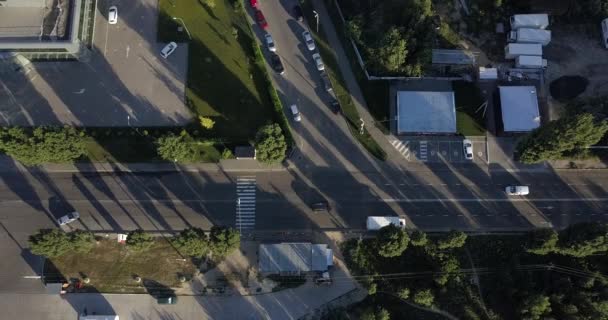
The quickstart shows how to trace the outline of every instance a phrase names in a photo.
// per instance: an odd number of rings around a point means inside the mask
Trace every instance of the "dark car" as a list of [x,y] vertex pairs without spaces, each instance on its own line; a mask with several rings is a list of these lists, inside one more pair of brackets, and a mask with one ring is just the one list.
[[299,5],[297,5],[293,7],[294,16],[298,21],[303,21],[303,13],[302,9]]
[[329,212],[331,209],[328,202],[326,201],[318,201],[320,202],[316,202],[311,205],[311,210],[312,208],[313,212]]
[[332,100],[330,102],[331,109],[333,113],[338,114],[340,112],[341,108],[341,107],[338,100],[334,98],[332,98]]
[[168,304],[172,305],[177,303],[177,297],[173,295],[168,295],[166,296],[159,296],[157,299],[157,303],[162,305],[164,304]]
[[322,72],[321,74],[321,78],[324,88],[327,92],[333,91],[333,89],[329,77],[326,72]]
[[257,10],[255,12],[255,17],[258,24],[263,30],[267,29],[268,25],[268,24],[262,12],[263,11]]
[[277,54],[273,53],[272,52],[270,59],[272,68],[278,73],[280,74],[284,74],[284,67],[279,56]]

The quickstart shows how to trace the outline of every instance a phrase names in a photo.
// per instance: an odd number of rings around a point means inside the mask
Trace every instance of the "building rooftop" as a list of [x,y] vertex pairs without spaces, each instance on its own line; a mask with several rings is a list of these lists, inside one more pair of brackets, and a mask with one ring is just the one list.
[[456,119],[454,93],[450,92],[416,91],[397,91],[397,123],[398,133],[456,133]]
[[471,65],[475,64],[475,58],[474,54],[470,51],[461,50],[439,49],[432,49],[432,64],[441,64],[464,65]]
[[540,118],[537,94],[535,86],[500,86],[499,90],[503,124],[503,130],[506,132],[528,132],[540,126]]
[[333,256],[332,250],[328,248],[326,244],[296,243],[282,243],[278,244],[261,244],[259,248],[259,263],[260,271],[266,273],[294,273],[316,271],[326,271],[331,264],[331,260]]

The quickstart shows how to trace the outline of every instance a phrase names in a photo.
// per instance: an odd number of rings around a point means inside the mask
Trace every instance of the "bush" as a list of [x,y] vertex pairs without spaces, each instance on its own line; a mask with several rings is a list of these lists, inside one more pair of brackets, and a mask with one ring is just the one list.
[[235,250],[239,248],[240,244],[240,235],[238,231],[231,228],[214,226],[211,230],[209,239],[209,243],[210,249],[214,256],[219,257],[224,257],[230,254]]
[[91,251],[95,246],[95,236],[90,232],[78,230],[70,233],[70,241],[74,250],[81,253],[87,253]]
[[199,258],[207,254],[209,250],[209,242],[207,237],[203,230],[196,228],[189,228],[182,231],[172,240],[172,244],[183,254],[193,257]]
[[200,116],[199,117],[199,121],[201,126],[204,128],[209,130],[213,128],[215,124],[215,121],[208,117]]
[[430,289],[424,289],[416,292],[413,297],[413,302],[419,305],[426,307],[431,307],[434,302],[434,296]]
[[287,146],[282,130],[279,125],[275,123],[261,127],[256,135],[256,142],[255,147],[257,151],[257,160],[263,163],[271,164],[274,163],[278,163],[284,160],[286,156]]
[[143,231],[142,229],[131,231],[128,235],[126,242],[127,247],[132,250],[137,252],[146,250],[152,247],[154,243],[154,238],[150,234]]
[[29,243],[31,252],[35,254],[51,258],[60,256],[73,249],[73,247],[68,234],[58,229],[54,229],[50,230],[41,230],[37,233],[30,236],[28,241]]
[[527,252],[528,252],[540,255],[545,255],[555,251],[558,240],[558,234],[552,229],[546,228],[541,229],[537,229],[529,232],[527,242],[525,246]]
[[26,165],[33,165],[51,162],[52,163],[58,163],[73,162],[85,154],[85,133],[72,127],[38,127],[32,130],[21,128],[0,128],[0,150],[11,156],[16,160]]
[[197,161],[200,157],[200,151],[194,140],[187,132],[183,131],[179,136],[172,133],[169,133],[161,137],[156,140],[157,152],[162,159],[177,162],[192,162]]
[[235,157],[231,150],[229,148],[225,148],[222,152],[221,156],[223,160],[224,159],[234,159]]
[[438,249],[442,250],[463,247],[467,239],[467,235],[461,231],[451,231],[440,239],[438,241],[437,245]]

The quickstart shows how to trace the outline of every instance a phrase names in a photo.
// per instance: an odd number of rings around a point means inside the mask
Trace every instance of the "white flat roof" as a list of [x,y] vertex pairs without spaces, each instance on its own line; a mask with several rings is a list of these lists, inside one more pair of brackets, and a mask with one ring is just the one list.
[[501,105],[503,124],[503,128],[505,132],[523,132],[530,131],[540,126],[540,118],[536,88],[533,86],[499,86],[500,99]]
[[429,133],[456,133],[456,122],[454,92],[408,91],[399,91],[397,94],[397,111],[398,133],[408,132]]

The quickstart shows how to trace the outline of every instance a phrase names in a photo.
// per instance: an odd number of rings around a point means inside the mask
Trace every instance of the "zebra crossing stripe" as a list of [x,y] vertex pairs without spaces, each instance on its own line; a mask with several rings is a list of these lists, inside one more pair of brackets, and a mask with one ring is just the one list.
[[256,194],[256,178],[251,176],[245,176],[243,177],[237,177],[236,186],[237,199],[236,202],[236,210],[235,225],[239,230],[246,229],[251,229],[255,228],[255,216]]

